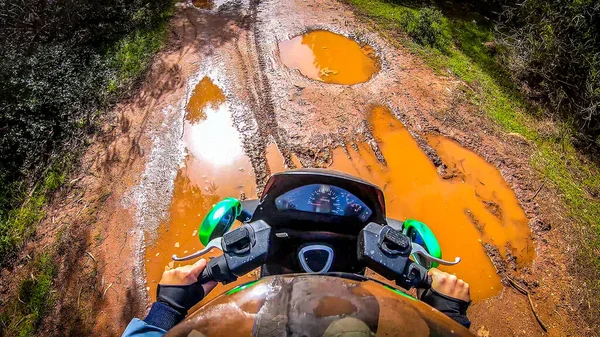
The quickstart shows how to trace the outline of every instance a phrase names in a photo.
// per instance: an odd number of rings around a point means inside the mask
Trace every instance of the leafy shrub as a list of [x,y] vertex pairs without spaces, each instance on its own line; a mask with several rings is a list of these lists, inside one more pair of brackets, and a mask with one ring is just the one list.
[[[47,191],[55,189],[62,180],[61,174],[40,176],[50,161],[82,145],[85,134],[93,131],[93,125],[99,111],[104,110],[144,72],[152,54],[157,51],[165,37],[167,19],[173,4],[173,0],[0,0],[0,94],[0,251],[9,250],[26,236],[32,217],[18,214],[22,209],[21,204],[26,200],[31,187],[42,179]],[[33,207],[31,214],[38,214],[40,209]],[[44,197],[45,190],[35,194]],[[6,256],[1,254],[0,266]]]
[[531,0],[505,11],[499,29],[499,39],[508,51],[504,59],[504,64],[524,86],[530,97],[546,102],[554,111],[559,113],[586,135],[589,145],[589,140],[596,140],[596,146],[600,147],[600,3],[595,0],[580,0],[576,1],[560,0]]
[[450,37],[447,31],[443,16],[440,10],[426,7],[419,10],[416,16],[415,25],[409,29],[409,35],[419,43],[423,45],[427,45],[441,49],[446,49],[450,42]]
[[450,44],[451,39],[444,16],[440,10],[428,7],[425,7],[418,10],[409,10],[405,11],[400,19],[401,25],[408,35],[416,42],[422,45],[438,48],[445,51]]

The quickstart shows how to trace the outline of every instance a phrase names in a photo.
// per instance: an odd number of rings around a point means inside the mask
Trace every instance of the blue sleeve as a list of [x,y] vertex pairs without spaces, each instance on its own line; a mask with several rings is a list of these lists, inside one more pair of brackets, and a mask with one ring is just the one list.
[[154,302],[147,317],[143,321],[137,318],[134,318],[127,327],[122,336],[123,337],[161,337],[170,329],[181,321],[185,316],[176,310],[161,302]]
[[147,337],[162,337],[166,332],[165,330],[149,324],[144,321],[137,318],[134,318],[129,324],[126,329],[122,335],[122,337],[136,337],[140,336]]

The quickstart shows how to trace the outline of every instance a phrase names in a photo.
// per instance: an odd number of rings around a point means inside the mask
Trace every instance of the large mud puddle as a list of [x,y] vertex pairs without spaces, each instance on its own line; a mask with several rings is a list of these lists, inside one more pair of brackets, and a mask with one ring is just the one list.
[[[161,225],[155,238],[150,238],[145,257],[147,277],[147,285],[150,296],[154,300],[157,285],[165,268],[172,268],[180,265],[172,262],[171,254],[182,256],[191,253],[203,247],[197,236],[198,227],[204,217],[215,203],[227,196],[239,198],[243,196],[250,198],[256,197],[256,189],[255,180],[249,160],[244,154],[239,134],[232,121],[231,110],[221,89],[212,82],[210,78],[205,77],[197,84],[187,105],[186,118],[183,137],[187,155],[178,172],[175,182],[174,192],[169,212],[169,220]],[[226,288],[220,286],[211,295],[211,297],[222,292]],[[251,275],[246,278],[241,278],[240,282],[246,282],[251,279]],[[236,286],[232,283],[226,289]],[[216,250],[213,256],[220,254]]]
[[279,49],[282,63],[290,68],[299,70],[304,76],[327,83],[344,84],[349,85],[368,81],[379,69],[379,63],[372,47],[367,45],[361,46],[355,41],[340,35],[327,31],[318,30],[299,36],[287,41],[280,42]]
[[453,177],[448,179],[441,178],[431,161],[405,127],[385,108],[378,107],[373,110],[369,120],[375,138],[387,162],[387,166],[382,165],[367,144],[360,144],[356,147],[336,148],[333,152],[333,162],[330,168],[359,176],[379,186],[384,190],[388,217],[400,220],[410,218],[417,219],[429,225],[437,237],[443,250],[443,257],[452,261],[457,255],[464,259],[458,266],[440,268],[462,278],[470,283],[474,300],[491,297],[501,290],[500,279],[482,243],[490,243],[497,247],[501,255],[512,254],[520,265],[531,262],[535,254],[528,225],[528,220],[517,199],[496,168],[475,154],[446,138],[439,136],[432,136],[427,140],[438,153]]

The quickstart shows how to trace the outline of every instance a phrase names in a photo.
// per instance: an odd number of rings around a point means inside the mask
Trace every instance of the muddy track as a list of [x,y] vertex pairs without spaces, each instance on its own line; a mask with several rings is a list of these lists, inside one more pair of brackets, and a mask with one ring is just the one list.
[[[369,117],[374,106],[386,106],[433,164],[439,177],[448,180],[465,178],[458,169],[442,161],[443,152],[436,152],[428,137],[432,135],[443,135],[474,151],[496,167],[513,190],[529,220],[538,254],[534,263],[524,267],[517,265],[510,253],[502,258],[501,250],[511,251],[510,247],[488,245],[479,248],[486,250],[502,277],[510,276],[528,287],[541,314],[549,323],[551,336],[577,335],[580,319],[574,314],[578,298],[573,291],[575,281],[566,272],[570,259],[563,251],[569,224],[555,196],[544,189],[533,203],[529,198],[541,183],[527,161],[532,149],[526,142],[503,134],[464,97],[463,84],[453,78],[437,75],[390,37],[384,37],[355,15],[347,5],[333,0],[311,1],[292,1],[249,0],[232,2],[212,11],[193,8],[190,3],[180,4],[173,22],[169,48],[157,57],[151,73],[137,95],[116,109],[115,127],[107,126],[106,136],[91,147],[83,162],[94,163],[80,172],[77,190],[60,201],[52,211],[59,223],[73,220],[65,215],[80,212],[109,191],[109,197],[93,208],[99,217],[80,236],[89,240],[76,251],[92,254],[100,267],[94,271],[94,289],[84,290],[81,306],[101,313],[91,319],[96,335],[118,336],[132,316],[143,316],[149,298],[144,267],[150,260],[145,254],[145,238],[156,233],[167,222],[183,154],[184,110],[191,91],[202,76],[208,76],[221,86],[229,102],[234,126],[239,132],[241,144],[253,171],[244,175],[256,181],[256,190],[260,193],[273,169],[266,154],[270,144],[275,144],[285,167],[337,167],[333,159],[357,159],[357,154],[375,160],[367,162],[365,172],[382,174],[398,161],[398,157],[412,142],[382,146],[382,134],[374,131]],[[297,71],[286,68],[280,61],[278,43],[315,29],[325,29],[371,45],[381,61],[381,70],[368,81],[350,86],[324,83],[308,79]],[[542,335],[525,297],[507,286],[497,295],[474,304],[470,312],[475,328],[496,336]],[[80,258],[58,274],[68,293],[82,293],[76,279],[88,279],[89,275],[71,273],[77,263],[90,269],[90,258]],[[54,312],[61,313],[80,305],[78,296],[67,296]],[[68,326],[68,321],[55,314],[44,327],[51,336],[52,326]],[[43,223],[49,238],[59,232],[53,218]],[[193,194],[211,194],[202,176]],[[479,232],[484,231],[482,223],[468,211],[466,217]],[[168,242],[168,248],[159,257],[170,256],[175,242]],[[488,204],[488,212],[500,214],[495,204]],[[382,181],[381,188],[392,188],[393,183]],[[167,260],[156,263],[160,274]],[[186,237],[192,238],[190,226],[185,229]],[[116,322],[114,329],[105,329],[109,322]]]
[[296,165],[292,162],[288,144],[281,135],[282,130],[277,123],[274,104],[271,94],[271,85],[265,74],[267,63],[265,59],[267,56],[258,41],[261,41],[258,19],[258,13],[261,0],[251,0],[249,7],[249,31],[246,37],[246,47],[250,57],[244,65],[244,72],[248,80],[245,82],[254,84],[248,88],[252,94],[251,104],[253,116],[258,126],[257,135],[252,139],[248,139],[244,142],[253,165],[259,194],[271,173],[266,161],[266,143],[269,139],[273,139],[284,159],[286,166],[294,169]]

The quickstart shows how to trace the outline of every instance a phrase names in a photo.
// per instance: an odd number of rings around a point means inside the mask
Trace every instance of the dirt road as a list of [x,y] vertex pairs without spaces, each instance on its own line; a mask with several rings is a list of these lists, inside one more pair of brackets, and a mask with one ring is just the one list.
[[[465,262],[457,269],[447,269],[471,283],[475,302],[469,311],[474,331],[481,336],[534,336],[543,334],[526,297],[507,284],[508,275],[530,291],[538,313],[548,327],[549,336],[589,334],[573,311],[579,306],[575,285],[565,269],[572,262],[561,244],[569,224],[551,191],[543,190],[534,200],[530,200],[540,184],[527,159],[532,147],[516,135],[505,135],[464,98],[465,85],[453,77],[436,74],[411,53],[382,37],[368,23],[356,17],[346,4],[335,1],[202,1],[178,4],[167,50],[158,56],[139,93],[118,107],[100,138],[89,148],[71,194],[53,206],[42,235],[55,236],[65,222],[71,225],[64,260],[58,278],[64,289],[50,318],[44,322],[44,330],[89,333],[118,336],[132,317],[145,315],[162,270],[171,267],[170,254],[185,254],[201,247],[194,233],[207,210],[223,196],[250,197],[258,195],[272,172],[299,167],[329,167],[362,176],[384,188],[390,215],[398,219],[417,218],[431,225],[447,256],[462,256]],[[296,42],[288,40],[316,30]],[[84,237],[87,243],[72,244]],[[359,72],[354,62],[363,62]]]

